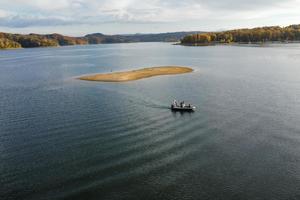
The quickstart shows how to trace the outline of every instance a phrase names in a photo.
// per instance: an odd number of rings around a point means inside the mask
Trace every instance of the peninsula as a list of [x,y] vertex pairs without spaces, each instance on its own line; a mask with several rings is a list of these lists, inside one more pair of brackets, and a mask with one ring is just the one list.
[[264,27],[260,27],[249,29],[240,29],[218,32],[212,32],[196,34],[193,34],[186,36],[181,40],[181,44],[185,45],[194,46],[203,46],[215,44],[244,43],[256,43],[279,42],[300,42],[300,25],[291,25],[286,27],[274,26]]
[[101,74],[90,75],[79,77],[80,80],[94,81],[109,82],[123,82],[137,80],[154,76],[165,75],[173,75],[178,74],[189,73],[193,71],[194,70],[188,67],[170,66],[160,66],[162,67],[157,67],[145,68],[136,70],[120,72]]

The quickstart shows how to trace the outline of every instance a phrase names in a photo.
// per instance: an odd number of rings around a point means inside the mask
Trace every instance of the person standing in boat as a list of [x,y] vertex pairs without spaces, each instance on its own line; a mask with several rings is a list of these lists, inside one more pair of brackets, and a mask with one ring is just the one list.
[[175,106],[177,106],[177,101],[175,99],[173,102],[174,107]]

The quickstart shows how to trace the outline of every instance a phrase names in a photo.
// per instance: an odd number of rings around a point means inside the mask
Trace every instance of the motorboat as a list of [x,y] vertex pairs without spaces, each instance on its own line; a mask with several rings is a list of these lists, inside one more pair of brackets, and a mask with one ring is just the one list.
[[183,101],[178,104],[176,100],[175,99],[171,105],[171,110],[174,111],[179,111],[194,112],[196,108],[194,105],[190,104],[185,104],[185,102]]

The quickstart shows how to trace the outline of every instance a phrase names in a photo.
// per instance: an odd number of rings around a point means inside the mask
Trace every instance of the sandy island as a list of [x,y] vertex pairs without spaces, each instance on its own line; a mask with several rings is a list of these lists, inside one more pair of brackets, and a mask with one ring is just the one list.
[[155,67],[147,68],[136,70],[120,72],[111,73],[90,75],[79,77],[80,80],[94,81],[111,82],[123,82],[137,80],[154,76],[165,75],[172,75],[179,74],[188,73],[193,71],[193,69],[187,67],[171,66],[164,66],[160,67]]

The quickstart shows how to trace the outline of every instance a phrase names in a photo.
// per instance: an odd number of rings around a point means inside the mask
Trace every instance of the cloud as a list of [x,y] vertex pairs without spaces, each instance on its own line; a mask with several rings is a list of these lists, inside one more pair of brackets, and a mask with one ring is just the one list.
[[0,21],[0,26],[5,27],[17,28],[21,28],[35,26],[42,26],[40,27],[47,26],[68,25],[73,24],[77,24],[77,22],[73,22],[70,20],[65,20],[57,18],[47,18],[41,17],[43,18],[33,17],[26,17],[26,18],[19,16],[14,16],[16,17],[7,18]]
[[[252,1],[246,0],[234,0],[216,1],[217,0],[210,1],[206,1],[202,0],[200,1],[196,1],[212,9],[218,9],[234,11],[247,10],[259,10],[268,8],[279,5],[284,1],[280,0],[250,0]],[[290,0],[286,1],[287,2]]]
[[0,9],[0,20],[3,19],[4,19],[9,16],[9,13],[7,11]]
[[189,24],[201,26],[203,23],[213,28],[216,24],[221,27],[229,26],[227,24],[244,24],[245,20],[270,21],[276,23],[277,21],[289,23],[288,20],[296,21],[299,17],[300,9],[300,0],[288,0],[284,1],[278,0],[251,0],[208,0],[132,0],[61,0],[57,1],[49,0],[0,0],[0,26],[12,28],[37,27],[45,27],[87,25],[99,26],[105,23],[130,23],[134,24],[165,23],[177,23],[177,26],[181,25]]

